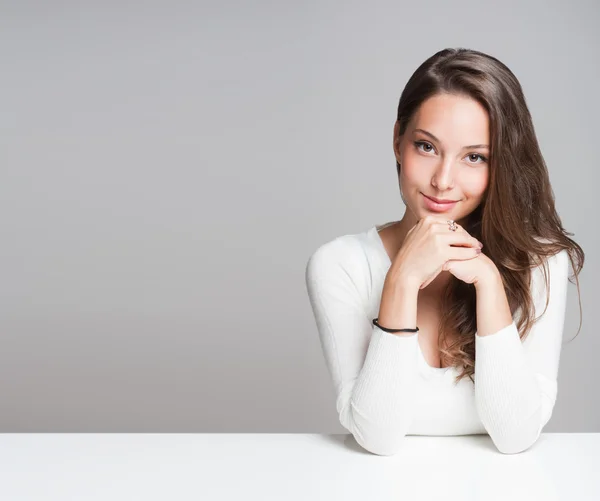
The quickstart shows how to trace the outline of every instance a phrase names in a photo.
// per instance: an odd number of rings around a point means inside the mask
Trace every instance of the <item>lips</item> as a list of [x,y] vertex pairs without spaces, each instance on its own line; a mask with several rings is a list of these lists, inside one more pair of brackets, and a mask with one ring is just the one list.
[[435,197],[425,195],[426,197],[435,202],[439,204],[450,203],[454,203],[458,201],[454,200],[444,199],[439,199]]
[[436,202],[440,199],[434,199],[423,194],[424,198],[424,204],[426,208],[430,211],[440,213],[449,211],[453,209],[456,205],[458,201],[442,202],[443,203]]

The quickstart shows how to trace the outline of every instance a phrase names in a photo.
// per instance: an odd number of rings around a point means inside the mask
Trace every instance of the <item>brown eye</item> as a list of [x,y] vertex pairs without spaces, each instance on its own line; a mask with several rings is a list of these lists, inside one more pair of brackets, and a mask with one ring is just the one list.
[[[426,142],[420,141],[415,141],[414,143],[418,150],[420,147],[421,146],[430,147],[433,149],[432,145]],[[421,151],[429,152],[432,150],[422,150]]]
[[[470,163],[480,164],[479,163],[484,163],[488,160],[485,157],[479,154],[471,154],[470,153],[469,158],[476,160],[473,162]],[[481,159],[481,162],[478,162],[476,161],[478,158]]]

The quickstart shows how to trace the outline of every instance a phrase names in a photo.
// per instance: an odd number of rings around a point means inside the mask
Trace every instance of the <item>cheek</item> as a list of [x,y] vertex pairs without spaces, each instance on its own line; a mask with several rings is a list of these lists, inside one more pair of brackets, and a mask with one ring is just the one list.
[[477,198],[483,196],[488,185],[489,175],[487,170],[483,170],[480,172],[476,172],[465,176],[461,181],[461,187],[465,195],[466,195],[472,198]]
[[425,164],[423,164],[422,159],[416,158],[414,154],[408,154],[404,155],[403,163],[401,167],[401,175],[403,179],[407,182],[422,182],[427,176],[428,171]]

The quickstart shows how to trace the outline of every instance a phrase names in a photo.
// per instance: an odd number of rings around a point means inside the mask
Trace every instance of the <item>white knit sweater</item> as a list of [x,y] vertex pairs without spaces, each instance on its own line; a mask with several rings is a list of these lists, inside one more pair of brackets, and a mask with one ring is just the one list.
[[[476,334],[475,384],[466,376],[456,385],[457,368],[432,368],[424,358],[418,340],[418,334],[398,336],[385,332],[372,324],[372,319],[378,316],[383,284],[391,263],[378,232],[378,225],[363,232],[341,236],[320,246],[309,258],[306,268],[306,285],[327,367],[335,389],[337,411],[341,425],[350,432],[364,449],[379,455],[393,455],[401,448],[405,435],[451,435],[488,434],[499,451],[505,453],[519,453],[535,443],[552,414],[557,395],[557,380],[564,322],[568,279],[568,255],[565,249],[548,259],[550,297],[547,311],[535,324],[525,340],[521,342],[514,319],[512,324],[491,335],[481,337]],[[532,270],[532,294],[538,318],[545,309],[546,291],[542,269],[538,267]]]

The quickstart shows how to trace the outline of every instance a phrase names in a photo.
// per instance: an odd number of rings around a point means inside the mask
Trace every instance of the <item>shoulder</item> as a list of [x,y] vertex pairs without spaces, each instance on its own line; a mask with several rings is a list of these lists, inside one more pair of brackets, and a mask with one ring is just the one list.
[[306,265],[306,271],[307,279],[312,279],[316,280],[326,278],[329,276],[338,274],[344,270],[350,273],[358,272],[365,264],[365,259],[363,245],[358,234],[346,234],[348,235],[339,236],[322,244],[310,255]]
[[[564,274],[568,272],[569,260],[569,254],[566,248],[561,250],[553,254],[539,257],[533,256],[531,261],[532,277],[536,277],[538,279],[546,273],[550,275],[554,275],[557,273]],[[547,239],[535,238],[542,243],[550,243]]]
[[306,264],[305,279],[307,284],[320,284],[327,287],[327,290],[340,292],[344,290],[363,301],[369,301],[374,287],[382,279],[380,275],[385,271],[378,259],[378,251],[374,245],[370,229],[363,232],[339,236],[319,246],[310,256]]
[[537,307],[545,309],[546,300],[560,299],[561,302],[565,300],[568,285],[569,263],[569,254],[566,248],[534,262],[531,272],[531,282],[530,282],[532,298]]

